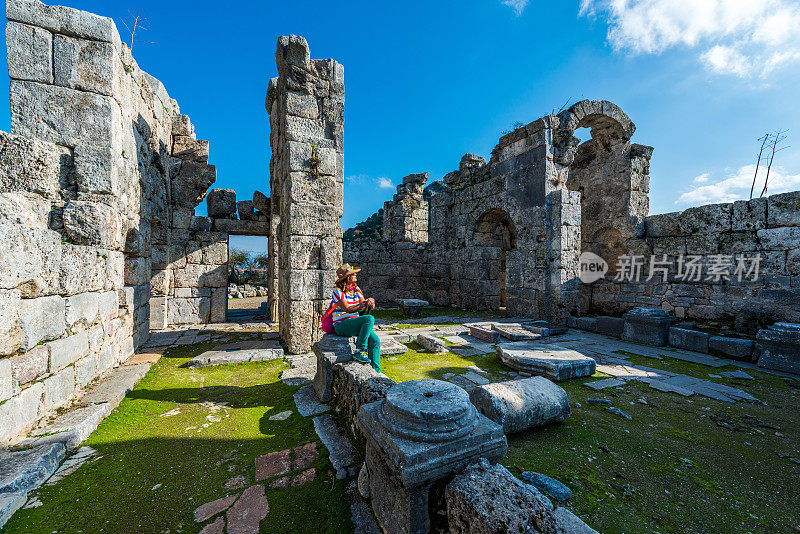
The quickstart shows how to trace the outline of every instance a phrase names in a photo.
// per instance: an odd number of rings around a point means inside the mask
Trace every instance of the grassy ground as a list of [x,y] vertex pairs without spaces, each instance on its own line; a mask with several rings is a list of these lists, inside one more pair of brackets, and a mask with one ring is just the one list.
[[496,380],[503,378],[501,373],[509,370],[500,363],[494,354],[490,354],[466,357],[460,356],[452,352],[437,354],[423,351],[422,347],[415,343],[409,343],[407,353],[398,356],[396,360],[384,357],[381,361],[382,372],[397,382],[423,378],[443,379],[445,373],[462,374],[469,371],[468,367],[473,366],[479,367]]
[[[224,496],[224,482],[237,475],[243,475],[253,484],[255,456],[318,440],[311,419],[294,414],[284,421],[270,421],[268,417],[285,410],[295,410],[291,394],[298,389],[286,386],[277,378],[287,364],[277,361],[195,369],[181,367],[187,360],[212,346],[207,344],[169,350],[114,412],[108,417],[84,444],[95,448],[102,457],[85,465],[56,484],[42,487],[38,493],[43,506],[18,511],[4,529],[5,533],[135,533],[198,532],[202,526],[194,522],[192,512],[197,506]],[[262,532],[345,532],[351,530],[348,502],[341,482],[334,479],[325,448],[318,442],[317,480],[300,487],[283,490],[267,490],[270,512],[262,524]]]
[[[597,392],[581,384],[601,376],[559,383],[567,392],[574,411],[566,423],[509,437],[509,452],[501,462],[518,475],[521,470],[532,470],[555,477],[569,486],[575,494],[568,506],[594,528],[605,533],[791,532],[800,522],[797,482],[800,478],[800,466],[777,453],[800,457],[800,390],[796,383],[755,371],[748,371],[756,380],[723,380],[725,384],[744,389],[767,404],[724,403],[696,395],[689,397],[660,392],[638,382]],[[474,364],[494,374],[503,368],[493,354],[464,359],[453,354],[440,355],[418,352],[413,344],[410,350],[395,361],[385,361],[384,370],[392,379],[441,378],[444,372],[461,373]],[[738,368],[713,368],[667,358],[659,360],[632,355],[630,361],[678,373],[707,378],[709,374]],[[587,402],[586,398],[605,398],[634,418],[629,421]]]
[[[797,482],[800,478],[800,465],[787,457],[800,458],[800,390],[797,382],[747,370],[756,380],[714,379],[746,390],[765,404],[724,403],[696,395],[689,397],[660,392],[637,382],[598,392],[581,385],[592,378],[562,382],[573,408],[572,416],[564,423],[509,437],[509,451],[501,462],[515,473],[529,469],[555,477],[569,486],[575,495],[567,505],[593,527],[604,533],[792,532],[800,522]],[[268,416],[294,408],[291,395],[297,389],[283,385],[278,378],[284,362],[267,362],[191,370],[180,366],[212,345],[177,348],[166,353],[135,390],[86,442],[103,456],[56,484],[39,489],[42,507],[19,511],[5,528],[7,533],[96,532],[198,532],[191,513],[197,506],[225,495],[224,482],[241,473],[253,484],[255,456],[316,440],[311,419],[294,414],[284,422],[270,422]],[[318,480],[290,490],[266,490],[271,512],[262,523],[262,532],[346,532],[352,529],[342,483],[334,480],[324,447],[318,443],[322,458],[317,462]],[[467,357],[423,352],[412,342],[405,354],[383,360],[383,371],[396,381],[424,378],[442,378],[445,373],[464,373],[473,365],[500,379],[505,369],[494,354]],[[713,368],[669,358],[658,360],[627,353],[631,362],[702,378],[737,367]],[[607,398],[634,418],[629,421],[587,402],[588,398]]]

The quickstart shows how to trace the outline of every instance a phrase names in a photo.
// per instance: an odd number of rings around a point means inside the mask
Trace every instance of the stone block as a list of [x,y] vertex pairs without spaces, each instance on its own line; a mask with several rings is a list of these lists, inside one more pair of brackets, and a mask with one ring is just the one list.
[[800,325],[792,323],[777,322],[768,328],[759,330],[756,338],[761,353],[758,362],[759,367],[787,372],[796,374],[800,374]]
[[23,332],[24,338],[21,348],[26,351],[32,348],[42,341],[47,341],[59,338],[64,335],[66,329],[65,324],[65,300],[59,296],[50,296],[31,299],[22,299],[20,303],[20,326]]
[[503,465],[491,465],[486,459],[482,459],[456,476],[446,487],[445,497],[449,530],[454,534],[509,532],[558,532],[550,500],[534,488],[515,477]]
[[578,317],[576,320],[576,328],[587,331],[593,332],[597,330],[597,318],[591,317]]
[[36,420],[40,409],[42,396],[44,389],[42,382],[35,382],[29,387],[24,389],[17,395],[0,404],[0,421],[5,422],[0,427],[0,442],[3,442],[13,437],[30,426]]
[[753,354],[755,347],[755,341],[751,340],[719,336],[711,336],[709,339],[709,353],[737,359],[750,360]]
[[313,344],[312,348],[317,360],[317,368],[313,382],[313,386],[321,402],[328,402],[332,399],[333,366],[338,363],[344,363],[352,360],[354,354],[358,351],[352,339],[329,334],[325,334],[319,341]]
[[587,376],[591,376],[596,371],[596,363],[594,359],[569,348],[553,343],[545,343],[537,341],[525,341],[499,344],[497,348],[497,353],[504,364],[518,371],[544,377],[556,381]]
[[191,136],[174,135],[173,140],[172,155],[180,159],[200,162],[204,163],[208,163],[209,153],[209,141],[205,140],[198,140]]
[[56,471],[65,454],[64,447],[61,443],[55,444],[50,443],[36,446],[19,451],[12,451],[4,450],[0,451],[0,495],[12,492],[29,492],[36,489]]
[[624,324],[625,320],[622,318],[607,316],[598,316],[596,319],[595,328],[594,332],[614,337],[621,337],[624,329]]
[[227,265],[222,265],[188,264],[183,269],[174,269],[174,287],[223,287],[227,286]]
[[210,265],[226,265],[228,261],[228,245],[227,240],[225,241],[211,243],[203,247],[203,263]]
[[687,329],[675,327],[669,327],[668,342],[670,346],[683,349],[706,353],[709,352],[709,334],[703,332]]
[[90,353],[90,354],[76,361],[74,365],[76,386],[79,387],[85,387],[98,373],[98,355],[94,353]]
[[120,37],[112,18],[99,16],[88,12],[68,7],[46,5],[38,0],[8,0],[6,4],[6,15],[9,20],[39,26],[55,32],[84,38],[113,43],[120,43]]
[[14,376],[11,358],[0,358],[0,402],[2,402],[19,392],[18,391],[18,383]]
[[24,353],[17,354],[7,359],[10,363],[14,379],[21,385],[27,384],[35,380],[46,373],[48,369],[49,355],[49,348],[45,345],[38,345]]
[[569,416],[571,412],[566,392],[560,387],[544,377],[537,376],[525,379],[487,384],[473,388],[469,394],[470,400],[480,413],[502,426],[505,434],[511,434],[551,424],[564,422]]
[[73,366],[69,366],[43,380],[42,383],[44,385],[41,409],[42,413],[46,413],[59,407],[66,403],[73,395],[75,390],[75,374]]
[[647,237],[653,238],[674,236],[683,234],[679,223],[681,212],[673,212],[671,213],[652,215],[645,218],[645,230]]
[[471,336],[486,342],[493,343],[497,343],[500,338],[500,333],[492,328],[491,322],[484,324],[474,324],[464,325],[469,328],[469,332]]
[[410,299],[404,298],[402,299],[396,299],[396,301],[399,306],[404,317],[416,317],[420,315],[422,309],[429,306],[429,301],[418,299]]
[[69,146],[103,146],[114,147],[120,145],[122,117],[119,106],[112,97],[53,85],[44,85],[33,82],[12,80],[10,89],[11,93],[11,127],[13,132],[29,137],[33,137]]
[[67,297],[65,302],[66,310],[66,324],[67,328],[71,328],[78,323],[89,326],[98,318],[98,301],[99,293],[93,292],[89,293],[83,293]]
[[416,336],[416,342],[429,352],[442,353],[447,351],[445,342],[441,339],[427,333],[421,333]]
[[761,198],[757,198],[747,201],[737,201],[733,203],[732,216],[732,231],[753,231],[765,228],[767,224],[767,199]]
[[658,346],[663,346],[667,344],[668,340],[669,328],[673,318],[666,312],[659,308],[647,308],[637,307],[624,314],[625,323],[622,337],[624,340]]
[[169,315],[167,310],[169,302],[167,296],[158,296],[150,298],[149,303],[150,314],[149,319],[149,326],[150,330],[164,330],[168,325],[168,319]]
[[54,76],[53,80],[56,85],[112,96],[120,93],[119,80],[122,76],[122,66],[113,44],[106,42],[80,39],[76,39],[65,35],[57,34],[53,41],[53,60]]
[[4,132],[0,132],[0,191],[5,192],[19,191],[38,194],[50,199],[56,200],[60,198],[60,192],[62,176],[71,165],[71,155],[70,150],[38,139],[25,137]]
[[198,297],[196,298],[173,298],[169,300],[168,311],[168,324],[172,325],[183,324],[192,324],[205,323],[209,322],[210,306],[210,298],[206,297]]
[[0,290],[0,355],[11,354],[17,351],[22,345],[24,341],[24,333],[21,327],[20,320],[20,304],[21,306],[20,293],[18,290]]
[[800,227],[779,227],[760,230],[757,233],[761,246],[761,250],[787,250],[800,248]]
[[255,190],[253,196],[253,208],[265,214],[271,214],[270,198],[265,195],[259,191]]
[[252,201],[248,200],[245,200],[236,202],[239,219],[244,220],[258,220],[254,211]]
[[110,146],[95,146],[87,144],[81,144],[74,148],[75,179],[80,192],[95,194],[111,194],[116,195],[120,194],[121,181],[118,163],[118,156]]
[[194,208],[203,200],[209,187],[216,181],[217,175],[215,166],[196,161],[186,160],[183,161],[177,174],[171,181],[172,199],[176,206],[187,208]]
[[88,354],[89,350],[88,331],[83,331],[78,334],[52,341],[46,344],[50,354],[49,372],[54,373],[64,368]]
[[795,227],[800,226],[800,195],[800,190],[771,196],[766,199],[768,204],[767,215],[767,227],[771,228],[784,227]]
[[103,203],[73,200],[66,205],[63,212],[64,227],[68,235],[75,244],[96,246],[113,250],[121,250],[123,246],[123,234],[122,221],[117,210]]
[[6,28],[8,69],[9,77],[13,79],[27,80],[49,84],[53,84],[53,35],[48,31],[39,27],[13,22],[8,22]]
[[235,218],[236,208],[237,210],[236,199],[236,194],[234,190],[230,189],[213,189],[208,192],[207,199],[207,212],[209,217],[216,218]]

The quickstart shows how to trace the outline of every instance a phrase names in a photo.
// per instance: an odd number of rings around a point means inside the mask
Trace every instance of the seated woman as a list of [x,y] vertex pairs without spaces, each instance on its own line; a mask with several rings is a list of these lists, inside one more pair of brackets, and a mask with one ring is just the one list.
[[[373,298],[366,299],[357,284],[357,273],[361,268],[354,268],[349,264],[345,264],[336,270],[337,278],[331,301],[337,304],[332,313],[332,320],[335,333],[340,336],[346,337],[357,336],[356,347],[360,352],[354,355],[354,359],[363,363],[370,363],[376,371],[380,373],[380,341],[377,335],[373,331],[374,317],[366,312],[375,308],[375,302]],[[365,312],[364,316],[358,313]]]

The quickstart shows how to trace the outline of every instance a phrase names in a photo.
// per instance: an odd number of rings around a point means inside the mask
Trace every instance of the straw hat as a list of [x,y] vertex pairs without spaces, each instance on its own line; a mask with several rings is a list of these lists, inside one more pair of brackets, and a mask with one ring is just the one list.
[[359,272],[361,268],[352,266],[348,263],[345,263],[336,270],[337,279],[337,283],[341,281],[345,278],[352,274]]

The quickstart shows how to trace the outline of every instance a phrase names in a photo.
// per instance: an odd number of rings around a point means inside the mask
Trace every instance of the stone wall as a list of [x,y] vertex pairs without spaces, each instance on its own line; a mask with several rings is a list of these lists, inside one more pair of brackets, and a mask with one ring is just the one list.
[[10,86],[12,134],[0,133],[0,229],[4,245],[0,250],[0,317],[0,442],[9,439],[52,410],[67,403],[86,383],[127,358],[148,338],[151,327],[162,327],[171,322],[201,322],[224,319],[227,285],[227,234],[192,213],[217,175],[214,166],[208,164],[208,142],[195,139],[194,127],[159,81],[141,70],[120,38],[112,19],[68,8],[47,6],[36,0],[7,1],[7,39]]
[[[363,268],[359,281],[365,292],[388,304],[398,298],[423,298],[434,305],[493,310],[505,306],[509,313],[563,322],[569,314],[620,314],[636,306],[659,306],[681,318],[720,319],[761,308],[777,320],[800,321],[800,232],[800,193],[790,193],[744,202],[704,206],[677,213],[649,216],[649,161],[654,148],[629,142],[636,128],[623,111],[610,102],[582,101],[556,115],[547,116],[501,137],[488,163],[473,154],[463,156],[458,170],[444,176],[442,189],[430,198],[428,239],[410,239],[403,229],[410,226],[411,211],[401,209],[407,201],[399,186],[395,199],[384,206],[384,241],[344,245],[344,260]],[[761,253],[760,276],[756,282],[706,279],[688,282],[678,279],[678,256],[728,256],[735,263],[738,253],[750,257]],[[590,285],[578,281],[579,254],[587,250],[604,258],[610,266],[605,279]],[[615,281],[619,257],[641,255],[641,282]],[[670,275],[665,284],[659,276],[647,281],[650,256],[670,255]],[[583,143],[573,133],[580,127],[591,128],[591,138]]]
[[270,80],[265,106],[270,115],[272,157],[270,161],[272,213],[279,218],[269,246],[270,272],[276,274],[276,283],[271,284],[271,309],[277,308],[280,334],[291,353],[308,353],[313,342],[321,337],[320,318],[328,303],[335,278],[335,270],[341,263],[342,231],[338,222],[342,214],[343,170],[344,75],[342,65],[332,60],[312,60],[306,39],[296,36],[283,36],[278,41],[276,58],[279,76]]
[[[345,261],[362,266],[361,287],[384,303],[399,298],[423,298],[434,304],[476,309],[506,308],[510,313],[562,322],[579,304],[578,265],[582,231],[599,236],[607,225],[632,233],[647,209],[639,194],[642,182],[647,183],[647,165],[637,159],[641,152],[646,161],[650,153],[629,142],[635,127],[620,109],[608,102],[583,101],[558,115],[548,115],[501,137],[489,162],[473,154],[464,155],[457,170],[443,177],[443,187],[430,198],[428,240],[412,240],[395,230],[399,218],[393,212],[404,197],[400,196],[384,206],[384,242],[345,245]],[[609,169],[614,169],[615,185],[607,187],[623,193],[607,212],[599,209],[605,197],[595,197],[592,182]],[[572,134],[579,127],[592,127],[592,139],[581,145]]]
[[[582,285],[582,313],[618,315],[636,306],[660,307],[680,318],[700,320],[715,320],[734,317],[743,311],[749,313],[756,308],[765,309],[774,320],[800,322],[800,192],[791,192],[753,200],[696,207],[683,211],[645,217],[642,235],[625,241],[622,253],[642,256],[641,282],[615,281],[613,276],[589,285]],[[739,254],[746,259],[761,255],[758,278],[752,282],[752,276],[743,276],[741,282],[735,272]],[[679,255],[684,255],[684,273],[689,256],[700,256],[703,270],[698,281],[694,276],[679,278]],[[728,263],[729,278],[707,273],[715,255]],[[663,259],[665,253],[669,275],[665,282],[661,271],[655,270],[650,281],[650,257],[655,254],[657,262]],[[610,263],[617,258],[603,256]],[[753,262],[746,262],[745,267],[750,268]]]

